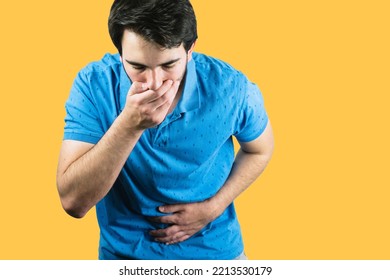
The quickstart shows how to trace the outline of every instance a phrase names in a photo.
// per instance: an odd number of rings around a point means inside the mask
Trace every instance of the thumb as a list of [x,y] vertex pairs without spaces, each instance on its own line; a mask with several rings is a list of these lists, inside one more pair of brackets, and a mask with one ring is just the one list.
[[177,212],[181,210],[182,210],[182,209],[181,205],[165,205],[163,206],[159,206],[158,209],[160,212],[165,213],[172,213]]

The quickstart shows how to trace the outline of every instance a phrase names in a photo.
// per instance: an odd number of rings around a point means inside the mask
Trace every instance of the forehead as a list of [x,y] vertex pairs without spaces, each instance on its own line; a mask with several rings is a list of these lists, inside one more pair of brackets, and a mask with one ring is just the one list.
[[183,57],[184,56],[185,58],[186,52],[182,43],[179,47],[169,48],[162,48],[161,46],[151,42],[147,41],[141,36],[129,30],[125,30],[123,34],[122,41],[122,55],[124,59],[132,60],[141,63],[145,64],[156,63],[156,64],[161,63],[167,60],[171,60]]

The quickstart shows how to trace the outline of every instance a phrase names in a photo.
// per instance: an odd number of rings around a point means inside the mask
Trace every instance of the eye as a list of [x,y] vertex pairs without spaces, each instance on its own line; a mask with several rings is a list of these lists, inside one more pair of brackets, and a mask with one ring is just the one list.
[[144,71],[145,69],[145,67],[144,66],[140,66],[132,65],[132,68],[139,71]]
[[166,64],[162,66],[164,69],[170,69],[174,67],[175,65],[175,63],[170,63],[172,64]]

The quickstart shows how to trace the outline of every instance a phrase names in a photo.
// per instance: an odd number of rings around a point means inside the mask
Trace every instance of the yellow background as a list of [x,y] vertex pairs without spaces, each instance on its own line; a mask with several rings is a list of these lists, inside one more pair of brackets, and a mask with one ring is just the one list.
[[[242,71],[261,88],[275,133],[276,147],[273,159],[261,178],[236,201],[237,208],[243,231],[247,254],[252,259],[390,259],[389,199],[390,195],[389,163],[390,81],[389,32],[390,22],[388,1],[328,1],[192,0],[199,22],[199,40],[195,50],[221,58]],[[115,52],[107,31],[107,18],[112,1],[80,0],[56,1],[46,0],[26,1],[2,1],[0,5],[1,50],[0,153],[1,158],[0,195],[0,259],[97,259],[98,229],[93,210],[81,221],[68,217],[61,208],[55,185],[56,165],[63,132],[64,104],[77,71],[91,61],[100,59],[105,52]]]

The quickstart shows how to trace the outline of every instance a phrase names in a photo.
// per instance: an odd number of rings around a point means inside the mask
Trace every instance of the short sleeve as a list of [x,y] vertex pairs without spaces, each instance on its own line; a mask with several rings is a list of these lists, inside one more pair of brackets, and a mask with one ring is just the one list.
[[98,117],[99,113],[94,103],[87,70],[83,69],[78,74],[74,82],[68,99],[65,105],[66,113],[64,135],[64,140],[76,140],[96,144],[104,134],[101,124]]
[[268,122],[268,117],[266,111],[264,107],[264,102],[263,97],[258,87],[253,83],[245,79],[243,87],[243,92],[240,93],[243,94],[242,103],[237,124],[236,128],[236,132],[234,135],[238,141],[243,142],[248,142],[254,140],[262,134],[266,127]]

